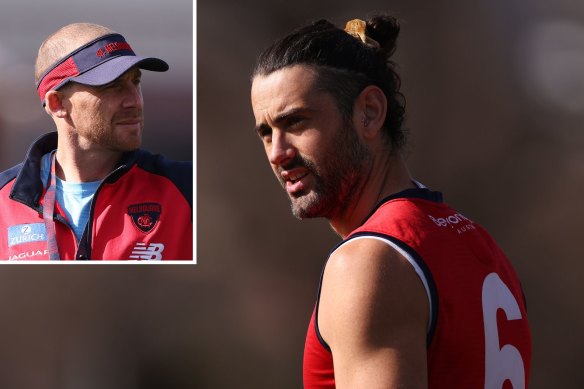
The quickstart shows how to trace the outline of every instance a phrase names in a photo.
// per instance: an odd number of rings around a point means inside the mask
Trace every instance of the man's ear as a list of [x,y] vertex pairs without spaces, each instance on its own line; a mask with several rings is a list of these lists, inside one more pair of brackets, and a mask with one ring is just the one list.
[[45,111],[51,116],[62,118],[66,117],[68,113],[64,105],[64,96],[58,91],[52,90],[47,92],[45,96]]
[[361,91],[355,102],[353,113],[353,118],[354,124],[360,134],[367,140],[375,138],[383,126],[387,113],[387,99],[383,91],[378,87],[374,85],[369,85]]

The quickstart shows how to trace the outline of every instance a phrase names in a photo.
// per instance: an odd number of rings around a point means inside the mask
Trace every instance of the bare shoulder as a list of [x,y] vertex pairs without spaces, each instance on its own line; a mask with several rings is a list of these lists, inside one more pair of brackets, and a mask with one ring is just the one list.
[[374,297],[376,292],[378,297],[395,298],[394,292],[399,294],[399,301],[404,301],[410,293],[415,295],[419,291],[425,298],[425,291],[422,283],[412,265],[397,249],[386,241],[369,237],[353,239],[342,245],[331,255],[326,267],[323,279],[323,293],[328,289],[341,289],[337,292],[359,296],[363,293],[370,298]]
[[[402,257],[399,253],[384,241],[373,237],[366,236],[352,239],[343,244],[331,254],[330,262],[332,266],[338,268],[344,266],[364,266],[368,267],[372,265],[379,266],[386,265],[388,261],[394,259],[399,261]],[[351,259],[357,257],[364,258],[358,262]]]
[[[383,240],[372,238],[352,239],[339,247],[330,257],[324,273],[319,305],[318,322],[320,333],[331,349],[336,365],[344,365],[339,371],[347,371],[337,378],[353,383],[355,379],[363,379],[364,372],[352,370],[351,366],[362,366],[366,360],[374,375],[385,382],[408,383],[409,387],[416,387],[425,376],[426,334],[429,317],[429,303],[423,283],[411,264],[398,250]],[[384,369],[384,373],[380,375],[379,371]],[[372,388],[378,386],[370,383]]]

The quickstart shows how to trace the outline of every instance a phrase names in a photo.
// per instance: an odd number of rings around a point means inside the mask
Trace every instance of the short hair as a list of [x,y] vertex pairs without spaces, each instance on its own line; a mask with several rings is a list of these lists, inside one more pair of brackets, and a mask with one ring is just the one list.
[[396,19],[387,15],[376,15],[366,21],[366,36],[379,43],[379,47],[363,43],[359,38],[354,37],[325,19],[320,20],[296,30],[273,43],[258,56],[252,77],[268,75],[283,68],[296,65],[305,65],[314,67],[317,72],[317,85],[332,94],[343,117],[347,120],[352,117],[355,99],[364,88],[370,85],[375,85],[383,91],[388,101],[388,111],[383,127],[394,151],[401,149],[406,143],[405,131],[402,127],[405,115],[405,98],[400,91],[401,81],[395,70],[395,64],[390,59],[395,50],[400,27]]
[[100,25],[89,23],[74,23],[62,27],[45,39],[39,48],[35,64],[35,84],[37,84],[46,71],[59,61],[78,48],[91,41],[102,36],[114,33],[114,31],[106,27]]

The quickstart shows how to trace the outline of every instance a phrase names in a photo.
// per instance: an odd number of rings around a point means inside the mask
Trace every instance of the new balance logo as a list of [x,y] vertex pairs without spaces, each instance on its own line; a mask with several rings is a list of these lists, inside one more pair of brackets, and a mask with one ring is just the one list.
[[131,255],[130,254],[130,259],[153,260],[162,260],[162,253],[164,249],[164,244],[158,243],[152,243],[148,245],[145,243],[137,243],[134,248]]

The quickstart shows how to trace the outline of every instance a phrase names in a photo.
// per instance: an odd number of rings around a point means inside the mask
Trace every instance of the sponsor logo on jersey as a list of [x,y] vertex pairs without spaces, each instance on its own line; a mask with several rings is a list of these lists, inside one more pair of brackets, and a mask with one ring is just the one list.
[[154,260],[162,260],[162,253],[164,249],[164,244],[160,243],[152,243],[148,244],[140,242],[135,245],[135,246],[129,259]]
[[459,234],[461,234],[472,229],[476,229],[472,221],[463,215],[459,213],[455,213],[445,217],[436,217],[429,215],[427,216],[439,227],[449,227],[453,229],[456,229]]
[[42,256],[46,258],[49,254],[47,249],[43,250],[30,251],[21,253],[9,256],[9,260],[18,260],[37,257],[38,256]]
[[11,226],[8,229],[8,246],[10,247],[26,243],[42,241],[47,241],[46,232],[46,228],[44,223],[32,223],[30,224],[23,224]]
[[161,205],[158,203],[142,203],[128,206],[128,214],[131,218],[135,226],[141,231],[145,233],[148,233],[154,229],[160,218],[161,210]]

